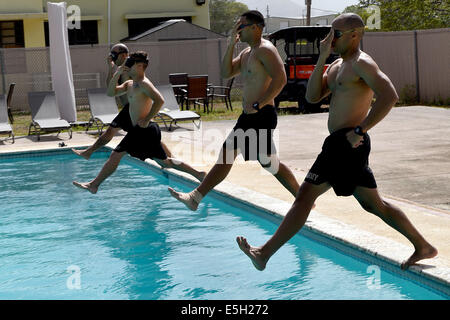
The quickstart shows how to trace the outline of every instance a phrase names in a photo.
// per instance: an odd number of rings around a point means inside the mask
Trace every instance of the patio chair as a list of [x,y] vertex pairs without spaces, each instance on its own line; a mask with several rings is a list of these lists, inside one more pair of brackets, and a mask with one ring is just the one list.
[[169,75],[169,80],[170,84],[172,84],[174,92],[178,102],[182,103],[184,98],[185,92],[185,91],[181,89],[187,89],[188,74],[186,73],[172,73],[170,74]]
[[231,96],[230,98],[231,89],[234,79],[233,77],[232,79],[228,80],[226,86],[211,86],[209,87],[210,91],[210,95],[209,95],[211,103],[211,111],[213,111],[213,108],[214,98],[220,98],[225,102],[226,106],[227,109],[234,110],[232,109]]
[[11,126],[8,122],[8,121],[7,100],[5,96],[6,95],[0,95],[0,134],[3,134],[8,133],[10,138],[12,138],[12,143],[14,143],[14,136],[13,131]]
[[[184,101],[186,105],[187,110],[189,110],[190,101],[194,101],[194,106],[200,104],[201,100],[203,103],[204,111],[209,113],[208,102],[209,99],[208,94],[208,75],[196,75],[192,76],[188,76],[188,80],[186,93],[184,97]],[[182,108],[184,104],[183,102]]]
[[28,95],[29,104],[31,111],[32,121],[29,127],[28,136],[32,133],[37,134],[37,140],[40,141],[40,134],[43,132],[58,132],[58,136],[62,130],[68,130],[69,138],[72,138],[72,129],[70,124],[65,119],[61,119],[54,91],[45,91],[43,92],[29,92]]
[[8,116],[11,124],[13,124],[14,121],[11,108],[11,103],[12,97],[14,90],[16,84],[15,83],[11,83],[9,87],[6,103],[7,107]]
[[107,88],[95,88],[93,89],[87,89],[88,98],[90,107],[91,118],[87,127],[86,130],[87,132],[90,126],[96,125],[100,135],[102,132],[104,127],[110,125],[113,120],[119,113],[115,97],[111,97],[107,95]]
[[[172,131],[172,126],[173,124],[177,125],[177,121],[182,121],[191,120],[198,129],[201,122],[200,117],[197,113],[190,111],[180,111],[178,103],[173,89],[171,85],[162,85],[155,88],[163,95],[165,101],[163,107],[157,115],[157,118],[163,122],[165,126],[168,131]],[[195,122],[198,121],[198,124]]]

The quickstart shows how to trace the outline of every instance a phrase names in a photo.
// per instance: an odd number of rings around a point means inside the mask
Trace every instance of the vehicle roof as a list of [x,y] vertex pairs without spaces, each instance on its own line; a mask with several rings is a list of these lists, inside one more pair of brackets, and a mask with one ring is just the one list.
[[281,29],[269,34],[268,38],[271,40],[281,39],[292,40],[290,41],[300,38],[305,38],[313,40],[318,37],[323,38],[330,31],[331,25],[325,26],[297,26],[289,27]]

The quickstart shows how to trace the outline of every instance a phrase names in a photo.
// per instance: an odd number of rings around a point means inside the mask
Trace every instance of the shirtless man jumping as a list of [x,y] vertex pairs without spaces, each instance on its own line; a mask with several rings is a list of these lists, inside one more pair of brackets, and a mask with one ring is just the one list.
[[[161,108],[164,102],[163,97],[145,75],[145,71],[149,63],[147,53],[139,51],[130,55],[121,67],[120,65],[110,81],[107,92],[109,96],[119,96],[127,94],[129,105],[129,117],[131,121],[131,125],[126,136],[122,140],[118,146],[112,152],[109,158],[96,178],[87,183],[73,182],[74,185],[87,190],[94,194],[98,191],[100,184],[114,172],[118,166],[123,156],[128,153],[132,156],[143,160],[151,158],[164,168],[173,168],[191,174],[201,182],[207,173],[198,171],[186,164],[178,160],[168,157],[161,143],[161,132],[157,123],[151,121]],[[118,86],[118,81],[123,72],[127,72],[131,79],[126,81],[122,84]]]
[[[330,33],[320,44],[320,55],[313,73],[308,83],[306,97],[309,102],[315,103],[332,93],[329,111],[328,126],[330,134],[326,139],[320,153],[301,186],[295,201],[274,235],[261,247],[250,246],[245,238],[240,236],[236,239],[240,248],[251,260],[257,270],[263,270],[272,255],[302,228],[316,199],[332,186],[337,196],[348,196],[353,195],[365,210],[380,217],[387,224],[402,234],[413,244],[415,251],[401,266],[403,270],[422,259],[432,258],[437,255],[437,250],[423,238],[401,210],[381,198],[372,172],[368,166],[368,158],[370,150],[370,139],[367,132],[386,116],[399,98],[390,80],[379,68],[371,57],[358,48],[364,33],[364,22],[358,15],[349,13],[338,16],[333,22]],[[323,71],[326,60],[332,48],[342,57],[332,63],[325,73]],[[375,93],[376,100],[371,109],[371,103]]]
[[[129,114],[129,104],[127,95],[118,96],[123,107],[117,116],[113,120],[104,133],[97,139],[93,145],[85,149],[81,150],[73,148],[72,150],[75,154],[80,156],[87,160],[88,160],[95,151],[109,143],[112,139],[121,129],[127,132],[132,126]],[[106,79],[106,85],[108,86],[114,74],[114,69],[122,65],[129,56],[129,49],[124,43],[116,43],[111,49],[107,58],[108,72]],[[122,72],[117,83],[121,84],[130,79],[128,74]],[[162,141],[162,145],[167,155],[170,157],[171,155],[170,151]]]
[[[262,33],[264,26],[264,18],[260,12],[252,10],[243,14],[235,25],[231,35],[231,39],[222,63],[222,78],[231,78],[241,73],[243,83],[243,112],[240,116],[235,126],[223,145],[218,160],[200,185],[190,193],[181,193],[169,188],[172,196],[183,203],[191,210],[196,210],[203,197],[218,184],[225,179],[232,167],[239,150],[242,152],[245,160],[258,160],[265,169],[274,175],[289,192],[295,197],[299,188],[299,184],[290,169],[279,161],[273,141],[272,136],[277,124],[277,115],[274,105],[274,100],[286,83],[286,76],[283,63],[276,49],[271,42],[262,38]],[[249,47],[245,49],[233,60],[233,52],[236,44],[239,40],[248,43]]]

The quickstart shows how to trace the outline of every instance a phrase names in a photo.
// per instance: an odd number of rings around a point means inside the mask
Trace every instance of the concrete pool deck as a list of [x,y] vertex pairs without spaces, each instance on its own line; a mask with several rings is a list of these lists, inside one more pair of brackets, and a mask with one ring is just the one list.
[[[450,110],[446,109],[416,106],[412,107],[396,108],[377,126],[370,131],[372,146],[370,165],[376,177],[379,191],[385,199],[401,208],[425,238],[433,244],[440,252],[437,258],[421,261],[420,269],[434,274],[433,269],[450,270],[450,248],[449,244],[450,222]],[[353,197],[336,197],[331,189],[317,200],[314,212],[311,216],[311,225],[354,243],[399,260],[406,259],[414,250],[408,240],[385,224],[378,218],[364,211]],[[313,115],[300,115],[280,116],[278,120],[279,138],[279,153],[281,160],[292,169],[300,183],[320,151],[323,141],[328,134],[326,123],[328,114],[315,114]],[[172,132],[163,131],[163,140],[177,157],[197,166],[203,170],[209,170],[216,160],[218,151],[228,130],[236,123],[232,121],[204,122],[200,131],[193,131],[192,123],[182,123],[180,128]],[[279,183],[274,177],[267,173],[255,162],[244,163],[239,156],[236,163],[223,185],[230,191],[233,185],[258,192],[254,194],[240,192],[240,198],[258,202],[259,193],[279,201],[281,214],[285,213],[294,199]],[[17,137],[15,145],[9,142],[0,142],[0,153],[7,152],[57,148],[59,142],[63,141],[70,147],[91,145],[96,137],[88,134],[77,132],[70,141],[66,133],[60,134],[59,138],[54,134],[41,136],[41,142],[36,142],[36,137]],[[107,145],[113,147],[120,141],[123,135],[118,135]],[[348,228],[360,230],[365,236],[353,236]],[[371,235],[384,241],[371,241]],[[322,216],[320,221],[313,216]],[[325,221],[341,222],[330,224]],[[449,279],[447,273],[444,278]]]

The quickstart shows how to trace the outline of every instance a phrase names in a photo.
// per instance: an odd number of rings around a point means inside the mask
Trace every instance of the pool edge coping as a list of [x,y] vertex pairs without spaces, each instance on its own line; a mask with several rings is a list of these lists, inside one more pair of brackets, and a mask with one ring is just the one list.
[[[311,239],[365,262],[380,265],[387,270],[396,275],[432,289],[445,297],[450,298],[450,268],[439,263],[439,257],[433,258],[433,267],[427,268],[425,264],[412,266],[406,271],[401,271],[400,266],[402,261],[398,257],[405,256],[405,252],[412,252],[412,248],[387,238],[362,230],[333,218],[327,217],[312,209],[305,224],[299,233]],[[223,181],[211,191],[209,195],[232,205],[236,205],[242,209],[250,209],[253,213],[260,212],[273,217],[281,221],[291,206],[291,203],[261,193],[229,182]],[[162,169],[152,160],[141,161],[126,154],[127,160],[149,168],[156,173],[192,186],[198,185],[198,181],[188,174],[171,169]],[[0,159],[10,156],[18,156],[49,153],[53,154],[57,152],[62,154],[69,153],[72,148],[67,147],[24,151],[0,152]],[[96,151],[108,152],[113,149],[107,145]],[[247,199],[242,197],[243,194],[252,194],[252,199]],[[78,146],[74,148],[82,148],[88,146]]]

